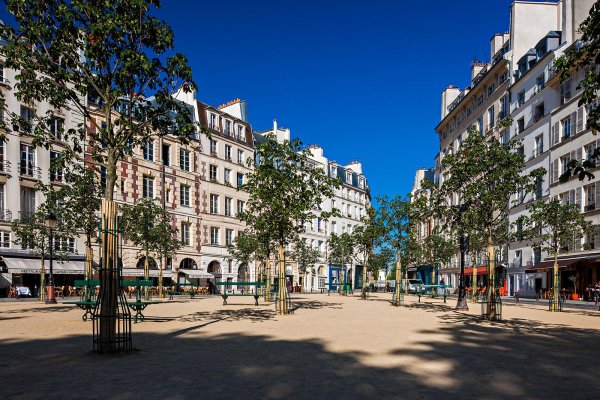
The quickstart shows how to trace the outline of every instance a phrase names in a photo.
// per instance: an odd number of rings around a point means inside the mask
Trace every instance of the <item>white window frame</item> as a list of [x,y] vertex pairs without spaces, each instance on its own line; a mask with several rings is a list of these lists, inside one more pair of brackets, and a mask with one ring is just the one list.
[[190,207],[190,186],[186,185],[181,185],[180,188],[180,204],[181,206]]
[[209,205],[211,214],[218,214],[219,212],[219,195],[215,194],[210,194],[210,203]]
[[219,237],[220,233],[220,228],[216,227],[211,227],[210,236],[210,241],[211,245],[219,245],[220,243]]

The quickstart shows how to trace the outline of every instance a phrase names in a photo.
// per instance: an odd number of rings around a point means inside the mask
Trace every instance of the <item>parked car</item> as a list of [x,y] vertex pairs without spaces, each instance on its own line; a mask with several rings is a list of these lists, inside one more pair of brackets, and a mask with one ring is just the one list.
[[411,293],[415,293],[421,289],[421,288],[424,284],[422,280],[420,279],[409,279],[408,281],[409,285],[408,286],[408,292]]

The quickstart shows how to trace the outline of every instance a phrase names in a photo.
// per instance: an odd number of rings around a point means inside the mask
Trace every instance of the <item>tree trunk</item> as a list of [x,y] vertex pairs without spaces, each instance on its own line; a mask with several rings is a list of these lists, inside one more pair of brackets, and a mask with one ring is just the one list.
[[45,273],[45,258],[42,254],[41,260],[40,275],[40,288],[39,297],[41,302],[44,303],[46,299],[46,294]]
[[362,280],[363,280],[362,285],[362,289],[361,298],[364,300],[368,299],[367,298],[367,281],[366,283],[367,275],[368,255],[365,255],[363,268],[362,273]]
[[266,278],[265,283],[266,281],[265,289],[266,293],[266,301],[272,301],[271,294],[271,263],[269,258],[267,258],[266,261]]
[[278,297],[278,314],[285,315],[289,313],[289,310],[287,305],[288,299],[288,295],[286,283],[285,264],[285,250],[283,246],[284,245],[280,245],[278,251],[279,258]]
[[102,259],[100,275],[100,323],[99,332],[101,340],[98,349],[99,353],[113,353],[117,351],[116,334],[117,323],[118,291],[119,278],[118,267],[118,252],[114,245],[117,243],[117,226],[116,222],[117,212],[117,207],[116,203],[110,200],[103,200],[101,217],[102,219]]
[[559,311],[560,298],[559,275],[559,267],[557,259],[558,257],[558,253],[555,253],[554,257],[553,272],[553,298],[552,311]]
[[[148,259],[149,255],[147,249],[145,253],[144,270],[144,278],[146,281],[149,280],[149,263]],[[149,300],[149,288],[148,286],[144,286],[144,298],[146,301]]]
[[395,277],[395,292],[394,305],[396,306],[400,306],[401,304],[401,295],[402,297],[401,288],[401,252],[399,248],[398,247],[397,252],[396,272]]
[[162,257],[161,260],[161,266],[159,270],[158,283],[158,294],[159,298],[164,298],[163,287],[163,271],[166,267],[166,257]]
[[476,303],[477,301],[477,257],[475,257],[475,259],[473,263],[472,280],[471,286],[472,288],[472,302]]
[[[85,279],[88,283],[93,277],[93,250],[88,241],[88,245],[86,245],[85,271]],[[84,298],[87,302],[91,300],[92,289],[89,284],[86,283],[84,291]]]
[[488,255],[489,273],[488,278],[487,301],[487,320],[497,320],[496,299],[496,287],[495,264],[496,260],[495,259],[494,248],[488,240]]

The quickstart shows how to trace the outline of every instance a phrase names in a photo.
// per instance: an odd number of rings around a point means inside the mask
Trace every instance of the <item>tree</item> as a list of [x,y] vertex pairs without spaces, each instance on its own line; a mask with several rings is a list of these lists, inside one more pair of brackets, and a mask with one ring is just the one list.
[[339,235],[332,233],[328,241],[329,252],[328,253],[328,257],[330,264],[339,263],[340,267],[340,294],[345,295],[347,294],[346,284],[347,282],[347,272],[345,267],[346,263],[352,260],[354,249],[354,241],[352,235],[347,232],[345,232]]
[[[155,17],[155,10],[161,5],[159,0],[114,1],[62,0],[33,1],[5,0],[9,12],[14,16],[17,26],[2,25],[2,34],[7,43],[1,50],[6,67],[19,71],[13,89],[18,100],[25,105],[47,100],[51,108],[48,112],[25,118],[7,109],[7,126],[31,132],[34,145],[48,147],[54,136],[52,127],[62,120],[61,111],[68,110],[76,124],[63,131],[62,140],[71,145],[64,157],[82,157],[81,153],[86,150],[93,161],[106,170],[105,198],[107,202],[103,210],[112,214],[101,218],[111,224],[116,220],[117,208],[112,202],[117,173],[117,162],[135,146],[141,145],[158,136],[172,135],[185,143],[198,131],[190,108],[175,99],[174,94],[193,92],[196,88],[187,59],[183,54],[173,53],[174,43],[173,31],[167,23]],[[118,252],[109,246],[115,229],[104,229],[102,242],[112,257],[103,257],[101,268],[100,346],[97,350],[103,354],[118,351],[116,329],[118,278],[114,264]]]
[[433,276],[432,281],[434,285],[438,283],[438,279],[436,270],[436,266],[447,264],[455,253],[455,247],[454,243],[446,238],[437,228],[432,233],[424,238],[421,244],[422,248],[421,256],[423,261],[428,264],[432,265]]
[[302,238],[296,241],[292,255],[293,259],[296,261],[299,271],[303,276],[306,282],[306,276],[307,270],[313,266],[317,262],[321,256],[321,252],[319,250],[312,247],[307,244],[306,239]]
[[233,258],[237,260],[239,265],[245,264],[245,265],[249,266],[252,261],[254,260],[259,244],[256,236],[246,232],[241,232],[233,239],[232,243],[227,245],[228,252]]
[[[144,279],[149,280],[149,260],[151,256],[158,258],[165,258],[172,257],[181,246],[182,242],[176,238],[177,232],[172,226],[172,216],[167,213],[154,199],[142,199],[132,206],[126,206],[122,208],[122,214],[121,223],[124,237],[132,241],[134,245],[140,248],[137,254],[138,257],[143,257],[144,261]],[[148,292],[146,289],[144,297],[148,298]],[[162,287],[162,282],[159,282],[159,287]],[[158,293],[161,297],[163,293]]]
[[381,219],[377,212],[372,206],[368,205],[366,210],[366,214],[361,218],[361,224],[356,226],[352,234],[354,243],[356,247],[357,253],[361,255],[364,263],[362,271],[362,278],[363,282],[362,287],[361,298],[366,301],[367,281],[367,270],[375,248],[379,246],[382,242],[385,234]]
[[[64,225],[60,224],[60,218],[56,214],[57,208],[51,207],[51,203],[40,206],[35,212],[30,215],[25,215],[18,219],[12,221],[11,225],[11,229],[15,237],[14,243],[19,245],[24,249],[28,249],[31,253],[40,257],[40,299],[42,302],[46,300],[45,260],[52,256],[56,258],[63,259],[67,259],[67,249],[60,245],[63,239],[68,237],[67,230],[64,229]],[[59,223],[56,228],[48,226],[47,220],[53,216]]]
[[400,282],[403,276],[406,281],[408,279],[406,266],[402,263],[403,259],[407,261],[407,257],[410,253],[409,246],[411,242],[408,237],[410,228],[410,211],[411,205],[410,199],[397,194],[395,197],[390,199],[387,195],[377,198],[379,205],[379,211],[385,232],[385,240],[396,252],[395,294],[394,301],[395,306],[400,306],[402,302]]
[[289,314],[287,292],[285,282],[285,246],[296,241],[300,233],[304,231],[304,224],[319,216],[326,219],[332,214],[321,210],[322,199],[333,197],[335,187],[339,187],[339,181],[328,177],[323,169],[315,165],[309,158],[310,150],[302,148],[302,144],[298,139],[288,140],[279,143],[273,135],[266,135],[266,140],[258,144],[255,149],[257,162],[253,171],[247,175],[247,179],[240,189],[250,194],[244,210],[237,217],[247,224],[248,231],[258,237],[264,251],[277,246],[279,267],[278,276],[278,313]]
[[[446,207],[446,218],[455,220],[459,219],[471,229],[480,231],[485,239],[485,245],[488,251],[489,279],[487,299],[491,305],[488,309],[487,319],[497,319],[495,304],[498,295],[495,283],[495,246],[508,242],[508,211],[510,206],[524,201],[526,194],[534,192],[536,179],[544,175],[546,170],[540,168],[527,173],[522,172],[525,166],[524,155],[517,150],[520,143],[513,141],[503,144],[493,137],[485,138],[478,133],[475,127],[471,127],[467,137],[456,154],[446,156],[442,161],[442,168],[446,177],[443,182],[439,193],[442,199],[450,200],[451,207]],[[462,210],[452,206],[452,200],[457,198],[458,193],[459,204],[469,205]]]
[[380,247],[373,255],[370,263],[369,264],[368,269],[372,274],[375,277],[379,276],[380,271],[384,271],[387,278],[390,275],[392,279],[395,279],[395,271],[393,268],[393,266],[396,261],[396,252],[392,249],[388,247]]
[[524,229],[517,229],[516,233],[521,240],[525,239],[533,242],[534,246],[546,252],[553,257],[553,311],[558,311],[560,283],[559,276],[558,256],[561,252],[570,247],[580,248],[578,243],[586,232],[591,232],[592,224],[583,217],[577,204],[563,205],[557,198],[547,202],[541,201],[529,204],[527,208],[529,215],[519,218],[518,222]]
[[[577,89],[582,91],[582,95],[578,103],[579,107],[588,106],[587,128],[592,130],[594,134],[600,131],[600,107],[598,107],[598,97],[600,93],[600,74],[596,66],[600,63],[600,1],[596,1],[591,8],[588,16],[580,25],[581,38],[579,43],[554,61],[555,70],[560,74],[561,83],[568,79],[574,71],[586,70],[585,78],[578,83]],[[560,177],[561,182],[565,182],[572,176],[577,176],[582,182],[586,177],[590,180],[594,178],[594,174],[589,171],[595,167],[600,153],[600,149],[596,149],[589,160],[572,160],[569,164],[567,169]]]

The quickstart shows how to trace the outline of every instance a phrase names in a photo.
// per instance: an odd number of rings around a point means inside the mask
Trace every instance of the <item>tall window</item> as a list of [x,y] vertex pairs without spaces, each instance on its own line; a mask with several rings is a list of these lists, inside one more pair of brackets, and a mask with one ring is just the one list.
[[4,163],[5,157],[4,153],[5,145],[5,144],[3,139],[0,139],[0,171],[4,171],[5,169]]
[[153,177],[148,176],[144,175],[143,178],[143,198],[145,198],[149,199],[154,198],[154,181]]
[[232,184],[231,183],[231,170],[230,170],[226,168],[224,170],[224,183],[228,185]]
[[245,163],[244,162],[244,155],[242,150],[238,149],[237,152],[237,162],[241,164]]
[[586,200],[585,211],[591,211],[595,209],[595,184],[587,185],[584,189],[586,197]]
[[495,113],[494,106],[493,106],[488,109],[488,128],[493,128],[495,125]]
[[210,122],[209,127],[212,129],[217,130],[218,128],[217,120],[217,116],[216,115],[211,113],[210,116]]
[[561,121],[563,132],[563,140],[569,138],[571,134],[571,120],[570,116]]
[[21,106],[20,109],[20,116],[22,120],[23,126],[21,126],[21,131],[28,133],[32,133],[33,129],[34,111],[30,108],[25,106]]
[[61,160],[61,153],[54,151],[50,151],[50,180],[59,182],[63,180],[63,169],[61,165],[60,166]]
[[543,74],[536,78],[536,93],[542,90],[545,86],[545,79]]
[[212,139],[210,141],[210,152],[212,155],[216,155],[217,153],[217,141]]
[[240,200],[238,200],[237,203],[237,210],[238,214],[244,211],[244,202]]
[[189,246],[191,242],[190,237],[190,224],[188,223],[181,223],[181,241],[184,246]]
[[568,165],[571,160],[570,154],[568,154],[560,158],[561,161],[562,171],[561,173],[565,174],[568,168]]
[[230,120],[225,120],[225,134],[229,135],[233,135],[233,130],[232,132],[231,125],[232,125]]
[[517,106],[519,107],[523,105],[524,105],[525,101],[525,91],[522,91],[518,93],[518,95]]
[[185,171],[190,171],[190,153],[189,151],[184,149],[180,149],[180,168]]
[[218,214],[218,202],[219,196],[215,194],[211,194],[210,197],[210,213],[213,214]]
[[225,197],[225,210],[224,212],[225,216],[232,216],[232,198]]
[[0,220],[6,220],[7,218],[5,210],[4,189],[4,184],[0,184]]
[[239,140],[243,140],[243,127],[242,125],[238,125],[237,139]]
[[218,245],[219,243],[219,228],[215,227],[211,227],[211,244],[214,245]]
[[169,166],[171,165],[170,160],[170,145],[166,144],[163,144],[162,147],[162,161],[164,165]]
[[594,142],[584,147],[584,149],[587,160],[592,161],[593,155],[596,149],[596,145],[595,142]]
[[233,242],[233,230],[231,229],[226,229],[226,243],[227,245],[231,245]]
[[543,135],[538,135],[535,139],[535,147],[536,145],[535,152],[535,156],[538,156],[542,154],[543,152]]
[[0,247],[3,248],[10,248],[10,232],[2,231],[0,231]]
[[32,177],[34,175],[36,164],[34,148],[29,145],[21,143],[20,148],[20,174]]
[[53,136],[58,140],[62,140],[62,135],[64,131],[64,119],[62,118],[56,117],[52,117],[49,123],[50,125],[50,131],[52,135]]
[[231,160],[232,154],[232,149],[231,145],[225,145],[224,152],[225,150],[225,159],[227,160]]
[[36,205],[35,202],[35,190],[31,188],[21,187],[21,192],[20,207],[23,218],[27,218],[35,212]]
[[477,128],[479,133],[482,134],[483,134],[483,117],[481,117],[477,119]]
[[154,141],[149,141],[143,144],[142,148],[143,156],[144,160],[153,161],[154,161]]
[[237,186],[240,187],[242,186],[244,182],[243,181],[244,176],[243,174],[238,172],[237,175]]
[[185,185],[181,185],[180,188],[180,204],[183,206],[189,207],[190,205],[190,187]]
[[210,165],[209,168],[209,176],[210,180],[217,180],[217,166],[213,165]]

